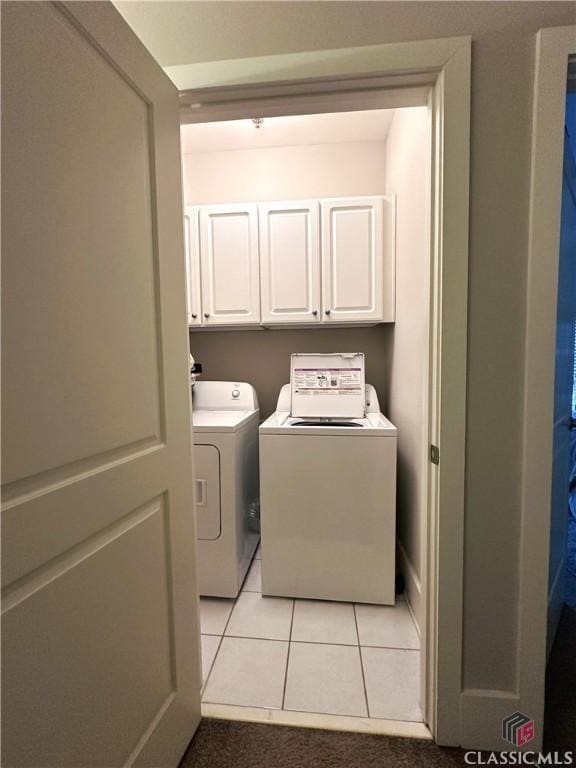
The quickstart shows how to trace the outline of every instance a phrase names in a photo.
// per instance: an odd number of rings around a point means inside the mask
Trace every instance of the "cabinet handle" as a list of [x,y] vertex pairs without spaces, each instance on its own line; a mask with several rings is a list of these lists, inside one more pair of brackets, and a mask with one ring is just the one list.
[[197,319],[197,314],[192,313],[194,314],[191,315],[192,319]]
[[313,316],[317,316],[318,312],[317,310],[312,310],[312,314]]
[[326,309],[328,310],[325,310],[325,314],[329,316],[331,314],[331,310],[330,309]]
[[204,313],[204,318],[208,319],[209,317],[209,313]]

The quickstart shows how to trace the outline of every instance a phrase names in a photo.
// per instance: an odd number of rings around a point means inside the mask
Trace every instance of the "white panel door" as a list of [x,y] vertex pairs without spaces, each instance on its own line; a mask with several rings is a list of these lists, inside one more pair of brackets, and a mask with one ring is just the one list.
[[2,562],[3,596],[2,765],[53,768],[140,766],[176,766],[199,721],[200,667],[196,585],[184,261],[177,91],[110,3],[2,3],[3,128],[2,329]]
[[395,256],[394,251],[394,199],[390,196],[378,196],[328,200],[321,201],[322,232],[323,300],[323,322],[394,321],[395,288],[394,283]]
[[201,279],[199,233],[199,208],[192,206],[186,206],[184,218],[185,250],[186,283],[187,289],[187,314],[189,326],[202,325],[201,296]]
[[260,305],[257,204],[234,204],[226,205],[203,206],[200,210],[200,246],[201,252],[203,321],[205,325],[226,325],[256,324],[260,322]]
[[319,322],[321,317],[320,283],[319,201],[302,201],[259,204],[259,218],[262,322],[266,324],[281,323],[308,323]]

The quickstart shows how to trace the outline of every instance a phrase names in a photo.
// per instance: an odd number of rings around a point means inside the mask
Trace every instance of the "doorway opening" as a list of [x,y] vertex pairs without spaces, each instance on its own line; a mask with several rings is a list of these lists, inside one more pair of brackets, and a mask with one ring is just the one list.
[[[189,223],[198,214],[200,225],[188,230],[188,260],[194,238],[200,251],[206,240],[201,230],[213,216],[236,215],[255,204],[261,218],[263,207],[312,206],[316,201],[347,200],[347,205],[382,198],[394,203],[391,240],[394,251],[392,319],[385,322],[349,312],[343,321],[328,322],[323,305],[317,318],[314,290],[323,304],[325,272],[319,275],[315,286],[310,264],[295,263],[273,283],[269,270],[258,296],[259,323],[251,306],[213,325],[214,307],[238,304],[239,277],[233,278],[236,242],[232,244],[230,259],[220,273],[203,252],[190,268],[202,289],[188,298],[197,305],[189,309],[191,353],[203,365],[202,386],[211,381],[252,384],[258,397],[261,420],[275,413],[281,389],[290,379],[291,353],[363,352],[366,359],[366,382],[375,388],[379,409],[397,429],[397,516],[391,511],[397,530],[395,597],[386,606],[342,598],[318,600],[303,599],[293,592],[266,594],[266,578],[262,590],[262,564],[266,573],[266,537],[255,551],[254,519],[246,525],[239,558],[238,597],[224,597],[221,584],[200,581],[203,667],[203,713],[212,716],[426,736],[426,690],[427,562],[431,375],[430,362],[433,279],[431,266],[432,176],[432,112],[428,90],[420,87],[404,107],[401,97],[348,95],[349,107],[333,96],[316,97],[313,108],[292,103],[284,114],[266,114],[266,104],[235,109],[234,119],[215,119],[214,113],[188,110],[188,123],[182,126],[184,198]],[[198,541],[200,570],[205,556],[210,562],[227,531],[219,486],[219,537]],[[349,548],[352,568],[363,569],[361,550],[355,550],[354,511],[350,510]],[[356,263],[346,274],[346,281],[366,282],[360,243]],[[273,303],[291,308],[275,322],[270,308]],[[196,451],[204,452],[209,440],[204,429]],[[204,458],[197,455],[196,483],[206,481],[197,470]],[[260,272],[265,258],[260,230]],[[297,272],[307,281],[303,298]],[[381,505],[373,510],[377,517],[388,513]]]
[[573,652],[574,638],[576,631],[576,58],[568,64],[568,73],[564,129],[564,147],[562,167],[562,189],[558,262],[554,402],[553,437],[550,546],[549,557],[546,698],[545,724],[546,728],[546,741],[551,748],[569,747],[572,739],[571,727],[574,717],[573,687],[576,680],[576,665]]
[[[565,231],[569,249],[576,250],[576,58],[569,64],[568,88],[566,105],[565,138],[566,145],[563,176],[567,177],[564,183],[566,188],[562,195],[567,198],[565,203],[567,210],[561,220],[561,230]],[[568,581],[566,592],[566,603],[576,611],[576,316],[572,324],[573,333],[571,387],[570,422],[571,441],[570,452],[568,499],[569,513],[567,540],[567,559]],[[572,270],[568,277],[572,285],[572,303],[576,305],[576,264],[573,260]],[[568,232],[570,226],[572,231],[571,238]],[[569,209],[573,213],[570,217]]]

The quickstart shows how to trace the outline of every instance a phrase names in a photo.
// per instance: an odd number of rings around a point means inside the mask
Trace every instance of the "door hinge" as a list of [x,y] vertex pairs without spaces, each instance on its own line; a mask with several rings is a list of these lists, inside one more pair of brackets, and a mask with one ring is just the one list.
[[439,465],[440,458],[440,454],[438,446],[431,444],[430,449],[430,459],[433,464],[438,465]]

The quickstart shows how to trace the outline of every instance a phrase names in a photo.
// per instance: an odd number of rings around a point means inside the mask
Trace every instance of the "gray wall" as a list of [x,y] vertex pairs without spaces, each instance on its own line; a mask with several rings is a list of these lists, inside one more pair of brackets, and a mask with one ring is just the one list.
[[260,401],[261,416],[265,417],[274,411],[280,387],[290,381],[290,353],[295,352],[322,352],[355,351],[364,352],[366,356],[366,380],[375,386],[382,408],[386,407],[386,350],[392,326],[380,325],[369,328],[226,331],[192,331],[190,337],[192,355],[204,365],[203,380],[230,380],[247,381],[255,387]]
[[[177,64],[469,34],[473,36],[471,154],[471,192],[468,354],[466,478],[464,661],[463,684],[466,688],[515,689],[516,677],[517,602],[523,378],[531,124],[535,34],[542,27],[576,23],[576,7],[573,2],[422,2],[400,3],[374,2],[198,2],[184,20],[182,4],[173,3],[171,17],[175,35],[160,39],[164,31],[151,2],[139,13],[138,3],[122,3],[122,10],[163,65]],[[269,370],[261,375],[279,381],[285,374],[275,371],[275,356],[271,354]],[[277,334],[271,335],[263,350],[270,355]]]

